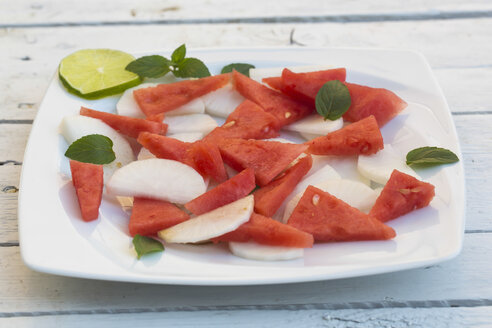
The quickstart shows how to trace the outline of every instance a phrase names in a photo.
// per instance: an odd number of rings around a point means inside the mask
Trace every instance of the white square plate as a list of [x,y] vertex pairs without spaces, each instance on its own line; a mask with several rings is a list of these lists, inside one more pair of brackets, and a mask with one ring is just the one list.
[[[281,262],[256,262],[233,257],[224,245],[167,245],[165,252],[148,256],[140,261],[136,260],[127,231],[128,215],[113,201],[105,196],[100,211],[100,219],[90,223],[82,222],[71,181],[61,173],[68,160],[63,155],[65,145],[58,134],[58,127],[63,116],[77,114],[81,105],[98,109],[112,109],[118,97],[94,101],[85,101],[67,93],[55,75],[48,89],[33,126],[24,158],[19,199],[19,226],[22,257],[27,266],[37,271],[61,275],[97,279],[166,284],[211,285],[232,285],[265,284],[322,280],[375,274],[425,266],[452,258],[461,251],[464,228],[465,191],[463,167],[461,163],[419,172],[423,178],[436,186],[436,196],[429,207],[411,213],[388,223],[397,231],[397,237],[390,241],[355,242],[318,244],[306,251],[303,259]],[[214,73],[218,73],[221,67],[232,62],[248,62],[260,67],[278,67],[328,64],[347,68],[347,81],[390,89],[411,105],[381,130],[386,143],[391,143],[403,156],[408,150],[421,146],[438,146],[450,149],[462,158],[455,129],[447,103],[425,58],[420,54],[408,51],[352,49],[301,48],[275,48],[271,49],[212,49],[191,51],[191,55],[202,59]]]

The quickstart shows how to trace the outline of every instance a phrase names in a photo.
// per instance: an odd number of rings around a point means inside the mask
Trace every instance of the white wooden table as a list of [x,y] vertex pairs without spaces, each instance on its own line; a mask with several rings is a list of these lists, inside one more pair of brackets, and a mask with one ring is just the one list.
[[[423,0],[400,2],[387,0],[379,1],[286,0],[280,1],[251,0],[240,3],[224,0],[116,1],[17,0],[0,2],[0,327],[89,327],[149,327],[171,325],[179,327],[253,326],[315,327],[492,327],[492,170],[492,2],[488,0]],[[299,284],[240,287],[193,287],[149,285],[98,281],[52,276],[31,271],[24,266],[20,258],[17,228],[17,189],[25,145],[32,123],[46,87],[61,58],[78,49],[103,47],[119,49],[130,52],[172,48],[184,42],[190,47],[284,46],[379,47],[413,49],[421,52],[428,58],[449,102],[462,146],[467,188],[466,232],[463,252],[458,258],[441,264],[420,269],[368,277]]]

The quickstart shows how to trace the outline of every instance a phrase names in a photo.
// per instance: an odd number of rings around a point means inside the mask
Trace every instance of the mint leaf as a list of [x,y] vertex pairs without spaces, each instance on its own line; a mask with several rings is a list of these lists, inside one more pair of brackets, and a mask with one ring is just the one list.
[[166,58],[159,55],[153,55],[141,57],[131,62],[127,65],[125,69],[129,71],[139,75],[140,77],[157,78],[162,76],[166,74],[170,71],[170,61]]
[[160,252],[164,250],[164,247],[161,242],[152,238],[136,234],[133,239],[132,242],[134,246],[135,250],[137,254],[137,258],[139,259],[144,255],[151,253]]
[[204,63],[200,60],[196,58],[190,57],[186,58],[178,64],[173,72],[176,77],[187,78],[193,77],[198,78],[206,77],[211,75],[208,69]]
[[245,63],[231,63],[231,64],[224,66],[221,71],[221,74],[232,72],[232,70],[235,70],[240,73],[249,77],[249,71],[251,68],[255,68],[255,66],[251,64]]
[[185,44],[180,45],[177,49],[176,48],[172,54],[171,59],[173,62],[174,63],[178,64],[179,63],[185,58],[186,54],[186,48]]
[[460,161],[456,154],[449,150],[444,148],[434,147],[421,147],[410,151],[406,157],[406,163],[411,166],[418,167],[429,167],[444,164],[454,163]]
[[116,156],[112,148],[113,144],[112,140],[104,135],[96,134],[92,134],[83,137],[73,142],[69,147],[65,153],[65,156],[73,160],[86,163],[99,164],[108,164],[115,160]]
[[315,103],[316,109],[318,113],[326,119],[335,120],[341,117],[349,108],[351,104],[351,99],[349,91],[347,87],[341,82],[337,80],[333,80],[327,82],[321,87],[316,96]]

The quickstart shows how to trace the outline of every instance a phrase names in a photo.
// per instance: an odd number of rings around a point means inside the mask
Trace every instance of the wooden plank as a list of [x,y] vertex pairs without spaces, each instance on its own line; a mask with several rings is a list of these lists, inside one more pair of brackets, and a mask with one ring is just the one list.
[[492,254],[492,241],[489,234],[477,234],[466,235],[463,253],[455,259],[434,266],[406,271],[365,277],[308,283],[264,286],[224,287],[154,285],[108,282],[53,276],[34,272],[25,267],[20,258],[18,247],[0,247],[0,289],[2,293],[0,312],[2,316],[11,316],[18,312],[49,314],[55,311],[67,311],[62,313],[114,313],[231,310],[258,309],[273,310],[340,309],[394,307],[467,306],[492,305],[492,286],[490,282],[490,258],[484,254]]
[[[292,31],[294,42],[311,46],[356,47],[383,47],[412,49],[423,52],[434,67],[453,110],[462,111],[491,110],[492,96],[486,87],[492,70],[492,58],[488,55],[492,50],[492,44],[489,32],[492,28],[492,19],[478,19],[473,21],[467,20],[410,22],[361,23],[357,24],[259,24],[153,26],[123,26],[9,29],[0,29],[0,49],[10,49],[0,54],[0,58],[9,69],[0,71],[0,101],[3,105],[0,111],[0,119],[16,120],[33,119],[49,81],[61,59],[77,49],[105,47],[134,52],[176,47],[185,40],[189,47],[282,46],[289,45]],[[467,97],[461,95],[466,91]],[[387,33],[388,29],[395,33]]]
[[383,1],[353,1],[349,7],[343,2],[332,0],[311,0],[308,5],[297,1],[267,1],[253,0],[246,2],[233,2],[225,0],[209,0],[205,3],[200,0],[194,0],[180,1],[176,0],[166,1],[153,0],[142,2],[136,2],[129,0],[120,1],[116,4],[110,1],[102,2],[95,0],[73,3],[61,0],[36,1],[30,0],[0,3],[0,23],[5,24],[59,23],[102,22],[117,22],[121,21],[134,22],[153,20],[213,19],[224,18],[230,19],[247,17],[318,16],[327,15],[332,16],[351,15],[373,15],[378,16],[382,14],[405,15],[416,12],[426,16],[437,15],[443,11],[458,11],[487,10],[492,8],[490,2],[483,0],[462,1],[450,0],[413,1],[407,4],[404,9],[396,2],[387,0]]
[[0,165],[0,244],[7,244],[11,243],[16,244],[18,243],[17,221],[17,202],[19,181],[21,169],[20,165],[9,164]]
[[282,310],[276,310],[253,311],[249,310],[235,311],[174,312],[166,313],[135,313],[113,314],[73,315],[58,315],[38,317],[20,317],[0,319],[0,325],[5,328],[29,327],[34,326],[38,328],[47,327],[82,327],[103,328],[111,326],[117,322],[119,328],[151,327],[230,327],[232,322],[237,327],[271,327],[298,328],[302,321],[302,327],[353,328],[370,328],[389,327],[398,328],[402,327],[425,328],[429,327],[438,328],[486,327],[492,320],[492,307],[477,307],[472,308],[398,308],[363,310],[302,310],[298,311]]
[[24,154],[24,150],[26,145],[29,133],[31,128],[31,124],[0,124],[0,163],[7,161],[12,161],[21,162]]

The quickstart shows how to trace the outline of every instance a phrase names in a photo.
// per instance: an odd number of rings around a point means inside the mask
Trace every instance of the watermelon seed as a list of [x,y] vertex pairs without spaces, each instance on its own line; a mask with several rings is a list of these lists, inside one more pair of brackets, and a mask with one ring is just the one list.
[[320,196],[317,194],[315,194],[312,199],[313,206],[314,204],[316,207],[319,202]]
[[292,114],[290,112],[286,112],[285,114],[285,118],[289,118]]
[[231,122],[228,122],[222,126],[225,128],[227,128],[233,126],[235,123],[235,121],[229,121]]

